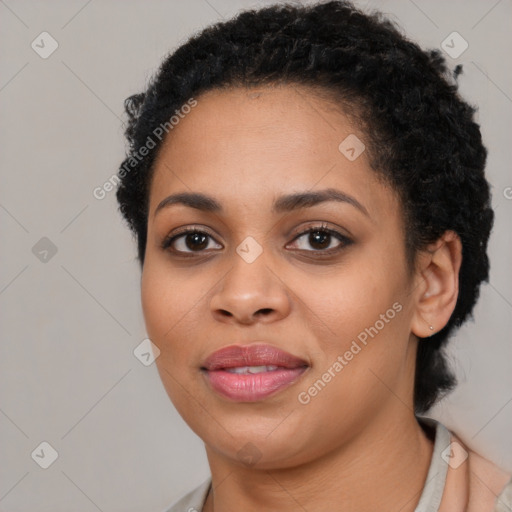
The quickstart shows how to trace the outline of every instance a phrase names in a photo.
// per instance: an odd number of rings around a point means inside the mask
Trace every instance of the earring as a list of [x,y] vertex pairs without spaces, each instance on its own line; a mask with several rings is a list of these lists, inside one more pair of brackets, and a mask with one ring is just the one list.
[[431,325],[429,326],[430,330],[434,330],[434,327]]

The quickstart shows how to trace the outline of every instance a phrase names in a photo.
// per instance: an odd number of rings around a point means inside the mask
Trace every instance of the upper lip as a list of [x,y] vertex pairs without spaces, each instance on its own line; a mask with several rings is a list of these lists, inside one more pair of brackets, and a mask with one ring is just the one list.
[[287,368],[295,368],[308,366],[306,361],[285,351],[264,343],[259,344],[241,345],[233,345],[222,348],[209,355],[203,363],[202,368],[211,371],[227,368],[250,366],[277,366]]

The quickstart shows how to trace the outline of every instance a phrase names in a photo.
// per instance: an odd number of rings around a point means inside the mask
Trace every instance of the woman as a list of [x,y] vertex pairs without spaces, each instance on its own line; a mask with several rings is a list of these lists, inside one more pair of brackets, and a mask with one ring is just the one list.
[[234,20],[210,26],[169,55],[146,91],[127,99],[129,153],[120,167],[118,197],[121,212],[137,238],[143,312],[149,337],[160,352],[156,363],[166,391],[182,417],[204,442],[212,477],[168,510],[173,511],[337,510],[423,512],[508,510],[512,476],[468,448],[439,422],[420,416],[456,385],[442,353],[450,335],[470,315],[489,269],[486,247],[493,220],[488,185],[484,173],[486,154],[472,108],[459,97],[455,82],[438,51],[424,52],[379,15],[365,15],[346,2],[336,1],[303,7],[281,4],[239,14]]

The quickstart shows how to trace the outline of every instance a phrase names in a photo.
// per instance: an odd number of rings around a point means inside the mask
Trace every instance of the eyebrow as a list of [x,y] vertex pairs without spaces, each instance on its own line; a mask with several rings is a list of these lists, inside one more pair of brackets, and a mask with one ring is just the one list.
[[[332,201],[347,203],[353,206],[369,217],[367,209],[358,201],[353,197],[343,192],[332,188],[311,192],[301,192],[281,196],[274,201],[272,209],[272,213],[281,213],[288,212],[299,209],[312,207],[323,202]],[[223,209],[220,203],[215,200],[214,198],[201,193],[190,193],[184,192],[171,195],[162,200],[158,205],[154,213],[154,217],[161,210],[176,204],[181,204],[201,211],[217,213],[222,213]]]

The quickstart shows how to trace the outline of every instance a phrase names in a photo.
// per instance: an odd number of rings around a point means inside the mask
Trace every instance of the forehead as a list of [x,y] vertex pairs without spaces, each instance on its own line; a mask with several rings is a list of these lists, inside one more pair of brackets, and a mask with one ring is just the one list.
[[196,98],[197,104],[168,134],[156,160],[150,194],[150,214],[166,195],[176,192],[206,192],[228,206],[235,203],[256,204],[270,203],[280,194],[319,188],[337,188],[350,195],[363,198],[369,211],[378,216],[396,206],[396,195],[380,182],[371,168],[365,150],[365,137],[361,130],[342,112],[340,106],[319,96],[310,88],[293,85],[211,90]]

